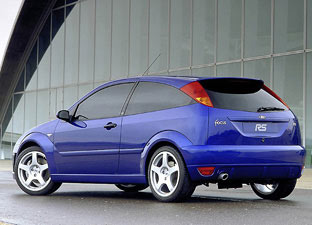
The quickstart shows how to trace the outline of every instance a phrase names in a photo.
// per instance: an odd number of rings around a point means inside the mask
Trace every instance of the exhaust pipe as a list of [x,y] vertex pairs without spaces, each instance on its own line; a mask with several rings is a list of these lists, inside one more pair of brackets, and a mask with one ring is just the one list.
[[226,181],[229,177],[228,173],[222,173],[218,176],[218,180]]

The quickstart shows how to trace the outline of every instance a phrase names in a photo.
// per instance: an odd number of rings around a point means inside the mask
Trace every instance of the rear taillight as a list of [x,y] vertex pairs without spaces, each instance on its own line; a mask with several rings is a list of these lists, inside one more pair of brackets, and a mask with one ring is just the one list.
[[275,92],[265,85],[263,85],[263,89],[278,100],[282,103],[289,109],[289,106],[278,96]]
[[213,105],[207,93],[200,83],[196,81],[186,85],[179,89],[188,95],[196,101],[204,105],[211,107],[213,107]]

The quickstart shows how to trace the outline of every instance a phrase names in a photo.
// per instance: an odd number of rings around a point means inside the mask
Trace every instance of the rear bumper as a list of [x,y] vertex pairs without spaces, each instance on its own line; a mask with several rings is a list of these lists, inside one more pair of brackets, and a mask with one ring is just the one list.
[[[183,155],[186,162],[189,173],[193,181],[212,182],[216,182],[220,173],[229,173],[229,180],[241,180],[247,182],[257,180],[284,179],[295,179],[300,177],[305,158],[305,149],[301,146],[279,146],[275,145],[265,146],[237,145],[238,146],[222,145],[207,145],[203,146],[189,146],[182,148]],[[215,167],[214,173],[209,176],[204,176],[199,173],[198,167]]]

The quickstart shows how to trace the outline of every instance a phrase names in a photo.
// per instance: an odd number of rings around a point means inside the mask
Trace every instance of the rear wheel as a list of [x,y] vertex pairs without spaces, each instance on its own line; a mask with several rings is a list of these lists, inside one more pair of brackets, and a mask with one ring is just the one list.
[[173,202],[182,201],[191,196],[194,191],[196,186],[191,182],[189,175],[182,158],[178,152],[173,148],[169,146],[164,146],[156,150],[151,159],[149,164],[148,173],[148,181],[152,192],[155,197],[159,200],[165,202]]
[[284,198],[290,195],[294,189],[296,184],[297,179],[294,179],[290,180],[285,180],[277,182],[275,182],[271,184],[264,184],[252,183],[251,186],[256,195],[264,199],[274,200],[278,200],[282,198]]
[[33,195],[45,195],[50,194],[56,191],[61,185],[61,183],[56,183],[51,180],[50,174],[47,161],[45,155],[39,147],[35,146],[26,149],[18,156],[15,164],[14,169],[15,174],[17,183],[22,190],[28,194]]
[[149,186],[148,185],[142,184],[116,184],[115,186],[121,190],[125,191],[126,192],[137,192],[145,189]]

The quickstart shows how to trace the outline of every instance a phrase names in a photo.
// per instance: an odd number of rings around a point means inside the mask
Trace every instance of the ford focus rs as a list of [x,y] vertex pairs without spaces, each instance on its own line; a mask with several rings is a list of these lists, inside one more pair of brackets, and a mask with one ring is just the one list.
[[25,192],[31,195],[44,195],[52,193],[58,189],[62,183],[76,182],[83,183],[110,183],[125,191],[138,191],[149,187],[156,198],[161,201],[182,201],[191,196],[197,185],[213,183],[217,183],[219,188],[238,188],[245,184],[250,185],[254,192],[262,198],[275,200],[287,197],[293,190],[304,166],[305,150],[301,145],[301,140],[298,120],[286,103],[260,80],[239,78],[217,78],[146,76],[114,81],[104,84],[87,94],[69,109],[58,112],[56,120],[35,127],[21,136],[14,147],[13,156],[14,162],[13,173],[19,187]]

